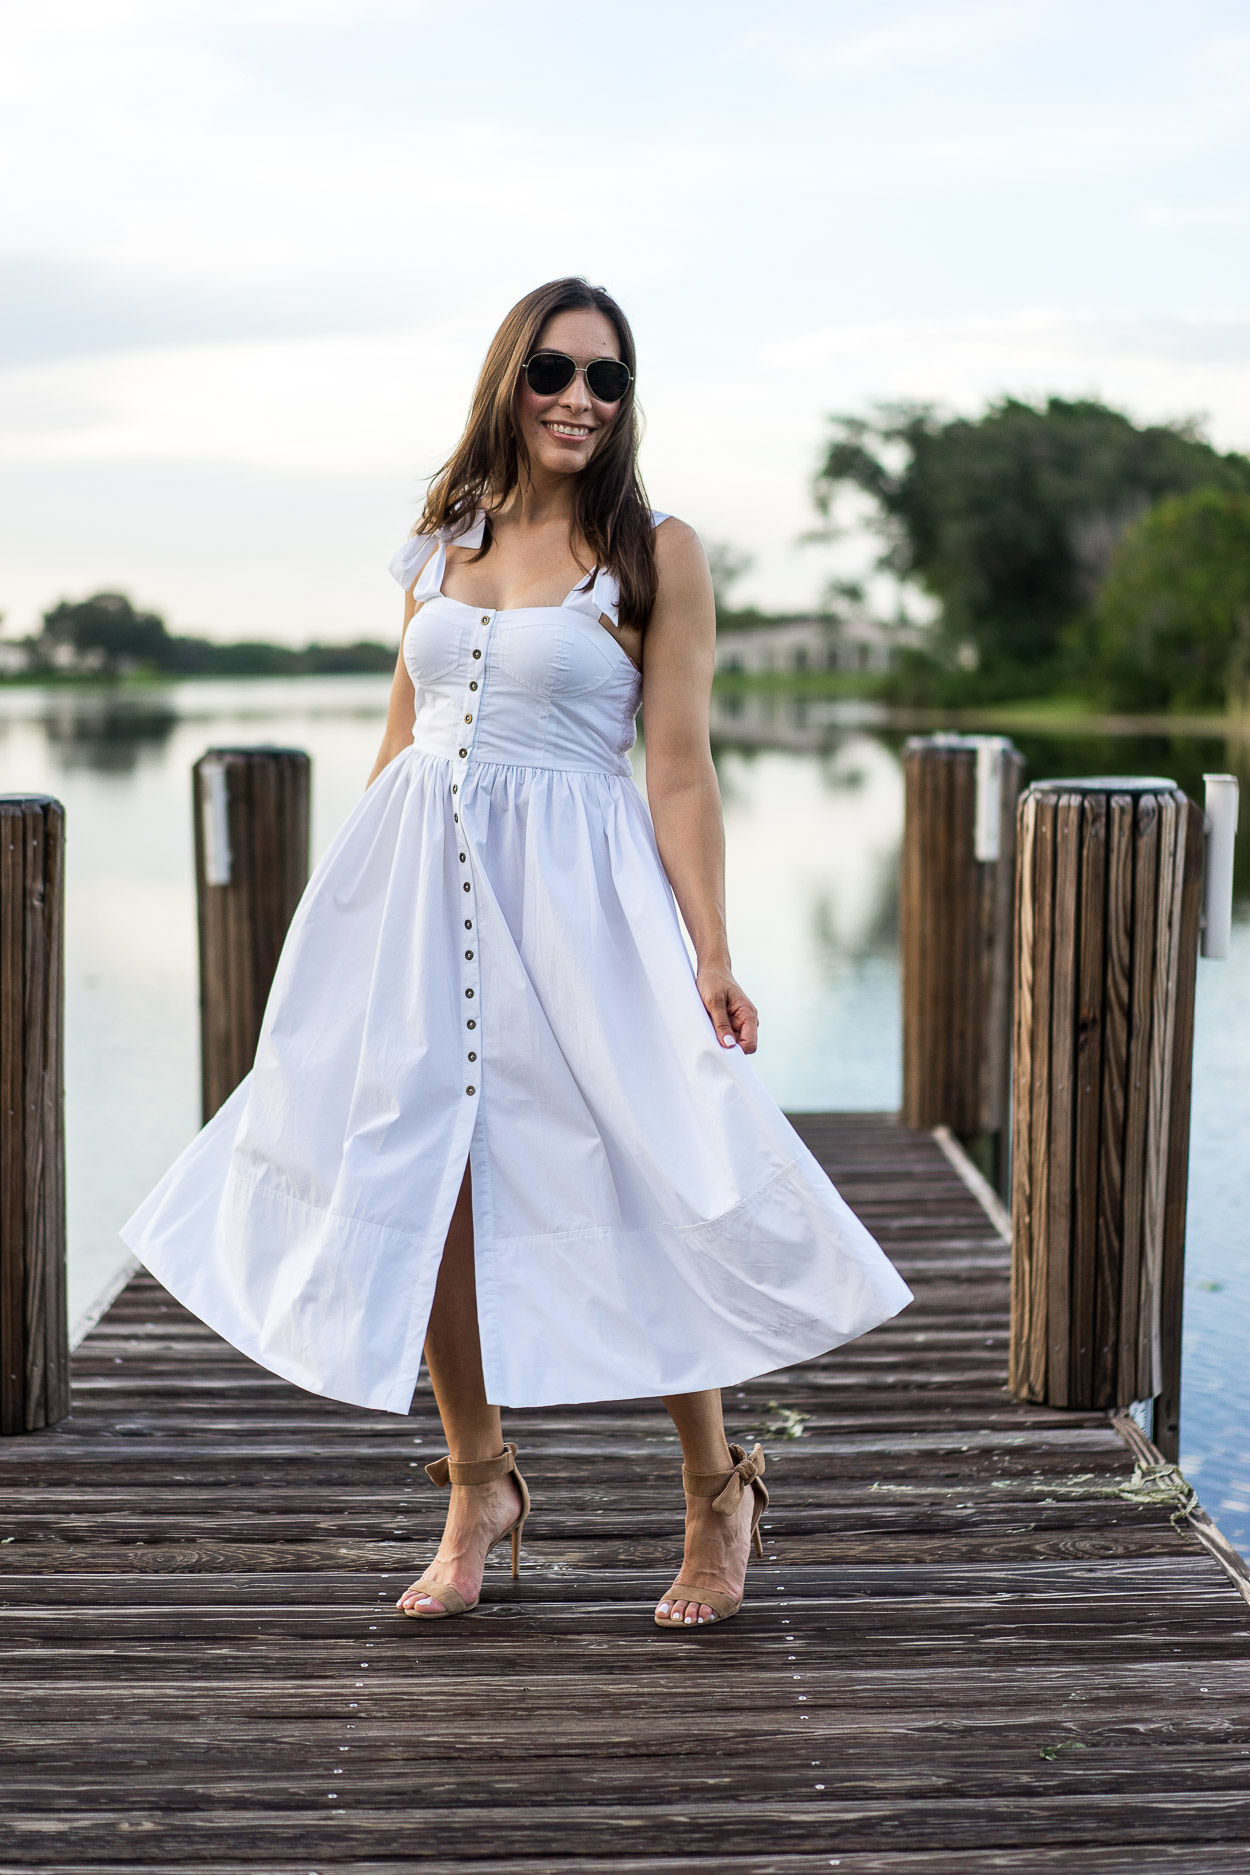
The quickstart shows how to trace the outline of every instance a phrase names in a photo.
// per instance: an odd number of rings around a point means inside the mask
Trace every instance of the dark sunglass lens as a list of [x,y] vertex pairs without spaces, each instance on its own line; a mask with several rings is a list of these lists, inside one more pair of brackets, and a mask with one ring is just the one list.
[[574,376],[576,367],[573,360],[566,355],[554,352],[543,352],[534,355],[525,367],[527,381],[532,391],[538,396],[549,396],[557,394],[568,386]]
[[586,368],[586,384],[592,395],[600,402],[615,403],[625,396],[630,380],[628,368],[620,361],[602,359],[591,362]]

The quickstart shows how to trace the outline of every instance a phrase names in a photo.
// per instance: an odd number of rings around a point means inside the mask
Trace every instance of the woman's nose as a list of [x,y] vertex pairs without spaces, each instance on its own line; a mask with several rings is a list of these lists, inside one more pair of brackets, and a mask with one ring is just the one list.
[[585,412],[590,408],[590,399],[586,389],[584,374],[580,369],[575,374],[571,383],[563,394],[561,401],[571,409]]

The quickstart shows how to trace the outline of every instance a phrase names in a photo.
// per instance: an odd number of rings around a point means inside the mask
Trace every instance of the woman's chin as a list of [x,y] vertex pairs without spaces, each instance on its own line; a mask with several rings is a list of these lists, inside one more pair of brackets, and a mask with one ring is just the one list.
[[553,446],[549,443],[532,452],[532,458],[547,474],[566,475],[579,472],[586,466],[594,452],[593,448]]

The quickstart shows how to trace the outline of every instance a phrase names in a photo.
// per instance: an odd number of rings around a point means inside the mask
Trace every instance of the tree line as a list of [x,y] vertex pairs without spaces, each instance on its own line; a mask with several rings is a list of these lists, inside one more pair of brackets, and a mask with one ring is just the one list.
[[109,678],[136,673],[174,677],[333,674],[391,671],[396,657],[393,648],[369,641],[296,647],[255,640],[220,642],[196,636],[172,634],[160,614],[138,609],[124,593],[101,592],[81,601],[62,601],[43,614],[40,632],[21,641],[28,676],[91,675]]
[[944,704],[1076,691],[1113,709],[1250,709],[1250,456],[1216,451],[1195,423],[1141,425],[1098,401],[1051,398],[1040,404],[1004,397],[976,418],[944,416],[929,404],[880,405],[872,417],[834,416],[813,484],[816,506],[832,533],[838,494],[850,488],[870,496],[880,569],[921,588],[939,607],[924,648],[901,651],[889,685],[898,700]]

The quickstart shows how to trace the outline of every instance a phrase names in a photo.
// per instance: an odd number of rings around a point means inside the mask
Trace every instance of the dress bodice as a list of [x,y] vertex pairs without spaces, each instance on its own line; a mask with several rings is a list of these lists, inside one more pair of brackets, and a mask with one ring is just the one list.
[[441,591],[448,543],[477,547],[483,538],[484,516],[461,530],[441,530],[434,538],[413,536],[392,559],[391,572],[420,604],[404,637],[404,659],[416,692],[413,746],[454,760],[628,774],[642,678],[611,630],[619,617],[619,590],[612,574],[598,568],[557,606],[492,610],[448,597]]

